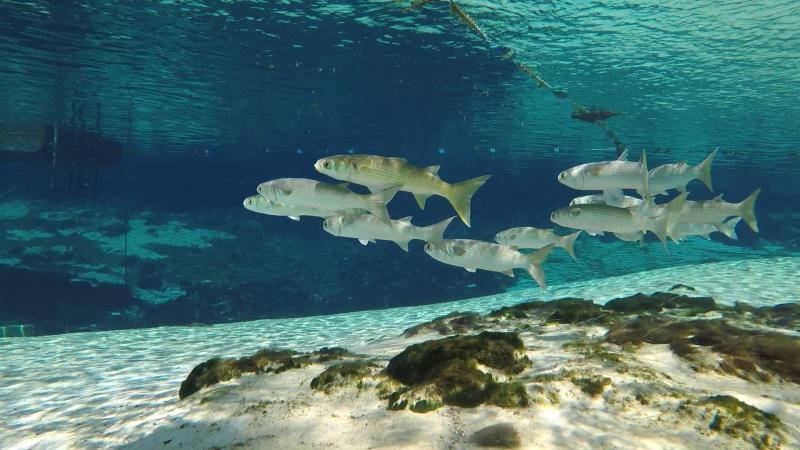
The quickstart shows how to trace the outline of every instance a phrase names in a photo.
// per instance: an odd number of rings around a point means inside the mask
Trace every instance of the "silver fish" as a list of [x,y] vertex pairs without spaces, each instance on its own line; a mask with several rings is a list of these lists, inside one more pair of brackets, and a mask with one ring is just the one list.
[[689,193],[683,193],[664,206],[664,212],[655,218],[638,212],[635,208],[623,208],[601,204],[574,205],[559,209],[551,214],[551,221],[565,227],[585,230],[589,233],[598,234],[609,232],[627,235],[638,232],[649,231],[653,232],[666,248],[666,241],[669,220],[680,210]]
[[358,239],[361,244],[365,245],[376,240],[385,240],[394,242],[408,253],[408,244],[410,240],[422,240],[432,242],[439,242],[443,240],[443,235],[446,229],[455,216],[449,218],[428,227],[419,227],[412,224],[411,217],[394,220],[389,224],[384,223],[374,216],[368,215],[354,216],[335,216],[327,218],[323,223],[323,229],[334,236],[345,237]]
[[541,229],[533,227],[515,227],[500,232],[495,235],[495,241],[501,244],[517,248],[534,249],[539,249],[551,244],[564,249],[573,259],[577,261],[574,252],[574,242],[583,231],[579,231],[565,236],[556,235],[553,229]]
[[684,161],[673,164],[664,164],[649,171],[649,191],[655,195],[666,195],[668,190],[672,189],[676,189],[680,192],[686,192],[686,185],[692,180],[697,179],[704,183],[709,190],[713,192],[711,173],[711,167],[718,149],[715,149],[700,163],[696,166],[690,166]]
[[644,197],[649,196],[649,173],[647,167],[646,151],[642,151],[642,156],[639,162],[631,162],[626,160],[627,150],[617,160],[587,163],[579,165],[563,171],[558,176],[558,181],[567,186],[579,190],[602,190],[608,198],[621,196],[623,189],[635,189]]
[[542,265],[549,255],[555,245],[550,244],[532,254],[524,254],[508,246],[489,242],[465,239],[449,239],[436,243],[430,242],[426,243],[424,248],[425,252],[438,261],[463,268],[473,273],[478,269],[488,270],[502,273],[512,277],[514,268],[525,268],[541,288],[547,288]]
[[439,165],[420,167],[409,164],[405,158],[389,157],[374,155],[356,155],[347,154],[327,157],[316,161],[314,166],[317,171],[339,180],[347,181],[366,186],[373,191],[393,186],[401,186],[400,190],[413,193],[419,207],[423,210],[428,197],[438,195],[447,199],[465,224],[470,227],[471,200],[475,192],[492,176],[486,175],[452,184],[444,181],[438,176]]
[[287,217],[292,220],[299,221],[301,216],[319,217],[324,218],[337,215],[354,215],[367,214],[367,211],[363,209],[333,210],[326,210],[310,207],[294,205],[290,205],[273,202],[261,195],[253,195],[244,199],[243,206],[247,209],[257,213],[276,216]]
[[674,226],[671,237],[677,242],[691,236],[700,236],[706,239],[710,239],[710,234],[717,231],[734,240],[739,239],[735,229],[736,225],[741,221],[741,217],[733,217],[724,222],[715,224],[710,223],[704,224],[678,224]]
[[259,194],[274,202],[284,204],[309,207],[326,210],[364,209],[388,224],[391,220],[385,205],[395,196],[400,186],[391,187],[372,194],[360,194],[350,191],[345,184],[333,184],[320,182],[315,180],[299,178],[282,178],[259,184],[257,190]]
[[683,224],[719,224],[729,217],[740,216],[754,232],[759,232],[758,225],[755,213],[755,203],[761,190],[760,187],[739,203],[729,203],[724,201],[721,194],[712,200],[698,201],[686,201],[682,207],[674,225]]

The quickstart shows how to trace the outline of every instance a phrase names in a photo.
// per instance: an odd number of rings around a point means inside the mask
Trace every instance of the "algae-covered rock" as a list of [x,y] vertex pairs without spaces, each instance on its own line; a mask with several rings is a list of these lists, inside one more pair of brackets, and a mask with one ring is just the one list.
[[681,408],[686,411],[691,411],[696,407],[700,409],[701,420],[707,421],[708,429],[741,439],[752,444],[755,448],[764,449],[781,448],[780,443],[782,436],[781,431],[783,426],[779,418],[775,415],[761,410],[728,395],[716,395],[693,402],[689,402]]
[[663,318],[641,317],[615,326],[606,334],[606,341],[618,344],[640,344],[644,342],[654,344],[668,344],[676,355],[689,359],[696,351],[696,346],[706,347],[722,355],[719,367],[722,371],[750,380],[768,380],[773,375],[777,375],[787,380],[800,383],[800,338],[778,333],[742,329],[731,325],[724,320],[698,320],[670,321]]
[[416,405],[421,399],[427,402],[423,406],[442,404],[466,407],[473,407],[485,403],[506,407],[523,406],[528,404],[528,397],[523,385],[516,383],[497,382],[492,375],[479,369],[478,364],[496,370],[508,376],[517,374],[530,365],[530,361],[519,353],[525,348],[517,333],[483,332],[478,335],[453,337],[412,345],[391,360],[386,369],[388,375],[404,384],[406,388],[395,391],[389,398],[390,408],[403,409],[407,404]]
[[606,323],[610,317],[610,313],[606,311],[600,306],[595,304],[591,301],[577,298],[564,298],[546,302],[540,301],[532,301],[508,307],[504,307],[489,313],[486,317],[504,319],[521,319],[539,317],[550,323],[574,324],[579,323]]
[[253,355],[236,359],[232,358],[213,358],[196,366],[182,383],[179,392],[179,398],[183,399],[205,387],[240,377],[243,373],[278,373],[289,369],[298,368],[307,363],[307,356],[298,356],[295,352],[287,350],[280,350],[262,349]]
[[330,388],[336,385],[341,385],[349,382],[356,383],[357,387],[361,379],[371,374],[373,369],[378,366],[368,361],[349,361],[338,364],[329,367],[318,376],[311,380],[310,387],[313,389],[329,392]]
[[647,295],[639,293],[628,297],[618,298],[611,300],[604,305],[606,309],[626,314],[650,312],[648,313],[657,313],[665,310],[674,309],[687,309],[695,313],[706,312],[716,309],[716,305],[714,299],[710,297],[689,297],[672,293],[656,292],[651,295]]
[[470,436],[470,441],[481,447],[506,448],[517,448],[521,446],[521,441],[518,433],[511,423],[501,423],[488,426],[477,431]]
[[402,334],[406,337],[412,337],[422,333],[434,331],[442,335],[465,334],[471,331],[481,329],[481,316],[473,312],[454,312],[443,316],[439,317],[427,322],[406,329]]

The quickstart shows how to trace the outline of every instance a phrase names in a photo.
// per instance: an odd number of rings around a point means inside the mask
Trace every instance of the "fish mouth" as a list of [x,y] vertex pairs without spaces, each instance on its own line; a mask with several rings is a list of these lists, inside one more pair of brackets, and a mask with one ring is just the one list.
[[319,160],[314,163],[314,169],[318,171],[319,172],[321,172],[321,160]]

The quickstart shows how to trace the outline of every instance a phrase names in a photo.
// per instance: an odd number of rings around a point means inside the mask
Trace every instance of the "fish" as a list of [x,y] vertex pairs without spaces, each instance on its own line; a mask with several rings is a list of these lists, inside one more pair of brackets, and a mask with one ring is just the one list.
[[694,167],[690,166],[684,161],[673,164],[665,164],[652,169],[649,174],[649,187],[651,192],[655,195],[666,195],[668,190],[672,189],[676,189],[680,192],[686,192],[686,186],[690,181],[698,179],[713,193],[713,187],[711,175],[711,167],[718,149],[715,149],[700,163]]
[[250,196],[244,199],[243,206],[247,209],[257,213],[269,215],[287,217],[292,220],[299,221],[302,216],[318,217],[323,218],[339,215],[355,215],[368,214],[365,209],[354,208],[343,210],[329,210],[310,207],[278,203],[274,202],[259,194]]
[[437,243],[427,242],[424,247],[424,251],[433,258],[443,263],[464,268],[471,273],[479,269],[499,272],[512,277],[514,276],[513,269],[520,268],[526,269],[531,276],[541,288],[546,289],[547,285],[542,265],[555,246],[550,244],[530,254],[524,254],[508,246],[490,242],[466,239],[447,239]]
[[571,113],[571,118],[590,123],[602,122],[608,119],[621,114],[622,113],[603,109],[589,108],[582,106],[575,105],[575,110]]
[[463,222],[470,228],[471,200],[475,193],[492,175],[486,175],[453,184],[443,181],[438,175],[439,165],[420,167],[409,164],[405,158],[370,155],[345,154],[322,158],[315,162],[314,166],[317,171],[336,179],[363,185],[373,191],[399,185],[401,190],[412,193],[423,211],[427,200],[432,195],[438,195],[447,199]]
[[564,249],[576,262],[577,259],[574,253],[574,242],[583,231],[579,231],[565,236],[561,236],[554,233],[553,229],[543,229],[531,227],[515,227],[500,232],[495,235],[495,241],[500,244],[518,248],[539,249],[551,244]]
[[567,186],[579,190],[602,190],[608,199],[622,198],[622,189],[634,189],[645,198],[649,197],[649,172],[647,168],[647,162],[646,151],[643,151],[639,162],[627,161],[628,152],[624,151],[617,160],[587,163],[572,167],[559,173],[558,181]]
[[562,208],[552,213],[550,217],[552,222],[565,227],[584,230],[591,234],[601,234],[608,232],[630,236],[630,233],[645,231],[650,231],[654,233],[666,248],[669,222],[681,209],[689,193],[684,193],[674,199],[664,206],[664,210],[658,217],[651,217],[639,212],[634,207],[624,208],[602,204],[573,205]]
[[744,221],[754,232],[758,233],[759,231],[757,220],[755,213],[755,204],[761,189],[758,188],[741,202],[737,203],[729,203],[723,200],[721,194],[711,200],[699,201],[686,201],[683,205],[676,220],[672,225],[687,224],[719,224],[731,217],[741,217]]
[[323,230],[335,236],[353,238],[358,239],[361,244],[365,245],[376,240],[385,240],[394,242],[407,253],[409,241],[414,240],[420,240],[437,243],[443,240],[443,234],[455,216],[449,218],[427,227],[419,227],[412,224],[410,216],[391,221],[391,225],[380,221],[377,217],[370,215],[338,215],[324,219]]
[[691,224],[678,224],[674,226],[672,237],[675,242],[679,242],[684,239],[691,236],[700,236],[706,239],[710,239],[710,233],[718,231],[733,240],[737,240],[738,238],[735,228],[742,219],[741,217],[733,217],[721,223]]
[[338,184],[326,183],[314,180],[301,178],[282,178],[261,183],[257,188],[258,193],[273,202],[290,205],[309,207],[320,209],[363,209],[374,215],[387,224],[392,223],[385,205],[394,198],[400,186],[392,186],[371,194],[359,194],[351,191],[346,187],[346,183]]
[[569,206],[589,204],[605,204],[624,208],[635,207],[640,207],[644,202],[642,199],[626,195],[619,197],[608,198],[604,195],[600,194],[593,194],[574,198],[570,203]]

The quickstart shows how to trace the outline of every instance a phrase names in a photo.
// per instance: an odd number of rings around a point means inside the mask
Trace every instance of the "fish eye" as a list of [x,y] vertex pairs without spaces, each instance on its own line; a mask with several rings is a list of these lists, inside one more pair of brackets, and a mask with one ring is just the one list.
[[559,179],[564,180],[566,178],[566,174],[565,172],[561,172],[558,177]]
[[323,228],[327,229],[329,226],[329,222],[327,219],[323,221]]
[[322,167],[325,169],[330,169],[331,167],[331,161],[329,160],[324,160],[322,163]]
[[430,243],[426,243],[424,249],[426,252],[430,252],[433,251],[433,245]]
[[551,213],[550,218],[552,220],[554,220],[556,216],[555,212],[553,213]]

